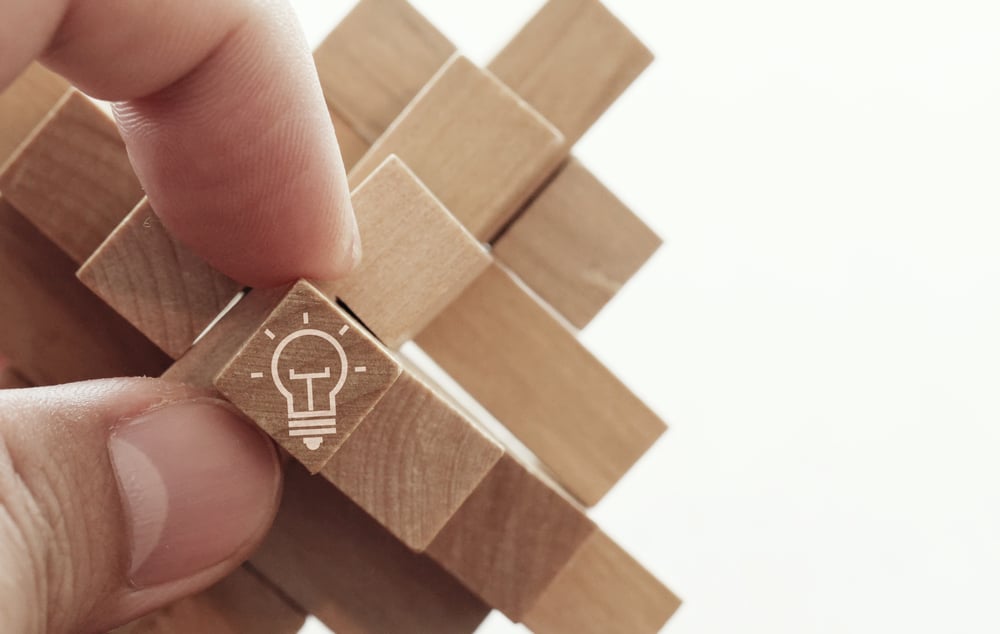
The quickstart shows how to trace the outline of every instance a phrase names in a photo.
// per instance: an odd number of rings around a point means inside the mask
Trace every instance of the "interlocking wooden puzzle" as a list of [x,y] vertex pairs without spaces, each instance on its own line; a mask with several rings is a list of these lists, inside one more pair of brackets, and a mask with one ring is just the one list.
[[[549,0],[484,70],[471,62],[404,0],[362,0],[315,52],[316,64],[347,167],[366,256],[351,276],[334,282],[304,281],[279,289],[242,289],[169,236],[144,198],[113,123],[96,105],[40,66],[31,67],[0,99],[0,156],[8,158],[0,175],[0,352],[13,363],[3,386],[48,384],[108,376],[160,375],[217,390],[290,453],[282,508],[265,544],[244,567],[210,590],[123,628],[126,632],[296,632],[309,613],[337,632],[473,632],[492,608],[538,632],[657,632],[678,607],[678,599],[589,519],[585,510],[599,501],[665,430],[665,424],[581,344],[576,334],[660,245],[659,239],[569,154],[573,145],[652,60],[650,52],[596,0]],[[441,387],[398,348],[411,339],[465,390],[459,395]],[[497,419],[491,422],[465,406],[470,397]],[[497,420],[518,440],[493,434]]]

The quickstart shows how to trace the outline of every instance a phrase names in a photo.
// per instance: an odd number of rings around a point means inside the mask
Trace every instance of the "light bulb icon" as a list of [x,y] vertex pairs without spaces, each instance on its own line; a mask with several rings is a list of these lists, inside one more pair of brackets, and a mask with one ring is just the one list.
[[[323,445],[323,436],[336,434],[337,397],[347,381],[349,366],[347,356],[343,346],[334,335],[319,329],[306,327],[292,332],[280,340],[271,355],[270,374],[275,387],[286,401],[288,434],[293,438],[301,437],[303,444],[311,451],[316,451]],[[303,325],[309,325],[309,312],[302,312]],[[269,329],[265,329],[265,335],[272,340],[278,337]],[[350,328],[344,324],[337,334],[342,337]],[[252,372],[251,378],[264,378],[264,372]],[[354,367],[354,372],[366,372],[365,366]]]

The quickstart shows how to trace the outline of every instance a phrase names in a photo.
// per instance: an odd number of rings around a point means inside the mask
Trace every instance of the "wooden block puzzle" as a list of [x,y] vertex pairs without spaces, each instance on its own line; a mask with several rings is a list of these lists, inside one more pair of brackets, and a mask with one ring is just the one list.
[[[492,608],[538,632],[656,632],[680,604],[676,597],[588,519],[585,506],[597,502],[664,431],[664,424],[578,342],[570,323],[582,328],[656,248],[660,240],[568,153],[573,144],[650,61],[649,51],[596,0],[550,0],[484,71],[454,52],[456,48],[404,0],[362,0],[316,52],[317,68],[349,173],[365,254],[358,270],[338,282],[303,281],[277,289],[244,290],[171,238],[145,201],[113,124],[94,104],[36,66],[0,98],[0,141],[11,155],[0,174],[0,321],[0,351],[13,365],[0,373],[0,388],[106,376],[162,373],[166,377],[214,389],[235,404],[290,454],[281,511],[268,538],[251,562],[211,589],[125,627],[126,632],[292,632],[309,612],[338,632],[473,632]],[[412,338],[535,455],[523,457],[396,349]]]

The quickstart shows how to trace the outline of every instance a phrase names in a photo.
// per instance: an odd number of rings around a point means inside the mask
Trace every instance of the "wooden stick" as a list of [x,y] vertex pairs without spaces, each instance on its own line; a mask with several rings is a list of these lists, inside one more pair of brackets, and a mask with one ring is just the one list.
[[405,0],[361,0],[314,52],[321,83],[329,108],[357,132],[358,136],[369,144],[375,141],[403,109],[455,51],[455,46]]
[[574,144],[582,135],[652,61],[653,55],[628,29],[597,0],[549,0],[487,67],[550,121],[562,132],[568,145]]
[[70,87],[68,82],[36,62],[30,65],[16,80],[0,93],[0,165],[2,165],[57,103],[60,98]]
[[438,72],[348,174],[352,187],[356,186],[391,154],[397,154],[473,235],[482,240],[493,238],[564,157],[562,134],[488,72],[482,70],[463,57],[457,56]]
[[492,254],[577,328],[583,328],[637,271],[662,244],[662,240],[627,208],[580,163],[572,158],[495,243]]
[[142,190],[132,170],[123,144],[111,119],[87,98],[77,91],[70,91],[0,173],[0,189],[6,199],[77,263],[83,262],[100,244],[142,197]]
[[583,346],[568,327],[502,266],[495,263],[429,325],[415,341],[474,397],[525,443],[553,472],[560,482],[588,507],[596,503],[665,430],[665,424]]

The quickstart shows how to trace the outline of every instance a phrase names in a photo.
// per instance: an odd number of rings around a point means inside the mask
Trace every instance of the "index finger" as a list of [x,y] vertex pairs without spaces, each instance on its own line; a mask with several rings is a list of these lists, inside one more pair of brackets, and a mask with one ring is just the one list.
[[5,85],[36,56],[94,97],[110,100],[133,166],[157,214],[173,235],[224,273],[250,286],[272,286],[299,277],[330,279],[346,274],[361,253],[342,160],[309,50],[291,8],[284,1],[238,0],[149,2],[138,0],[0,0],[0,86]]

